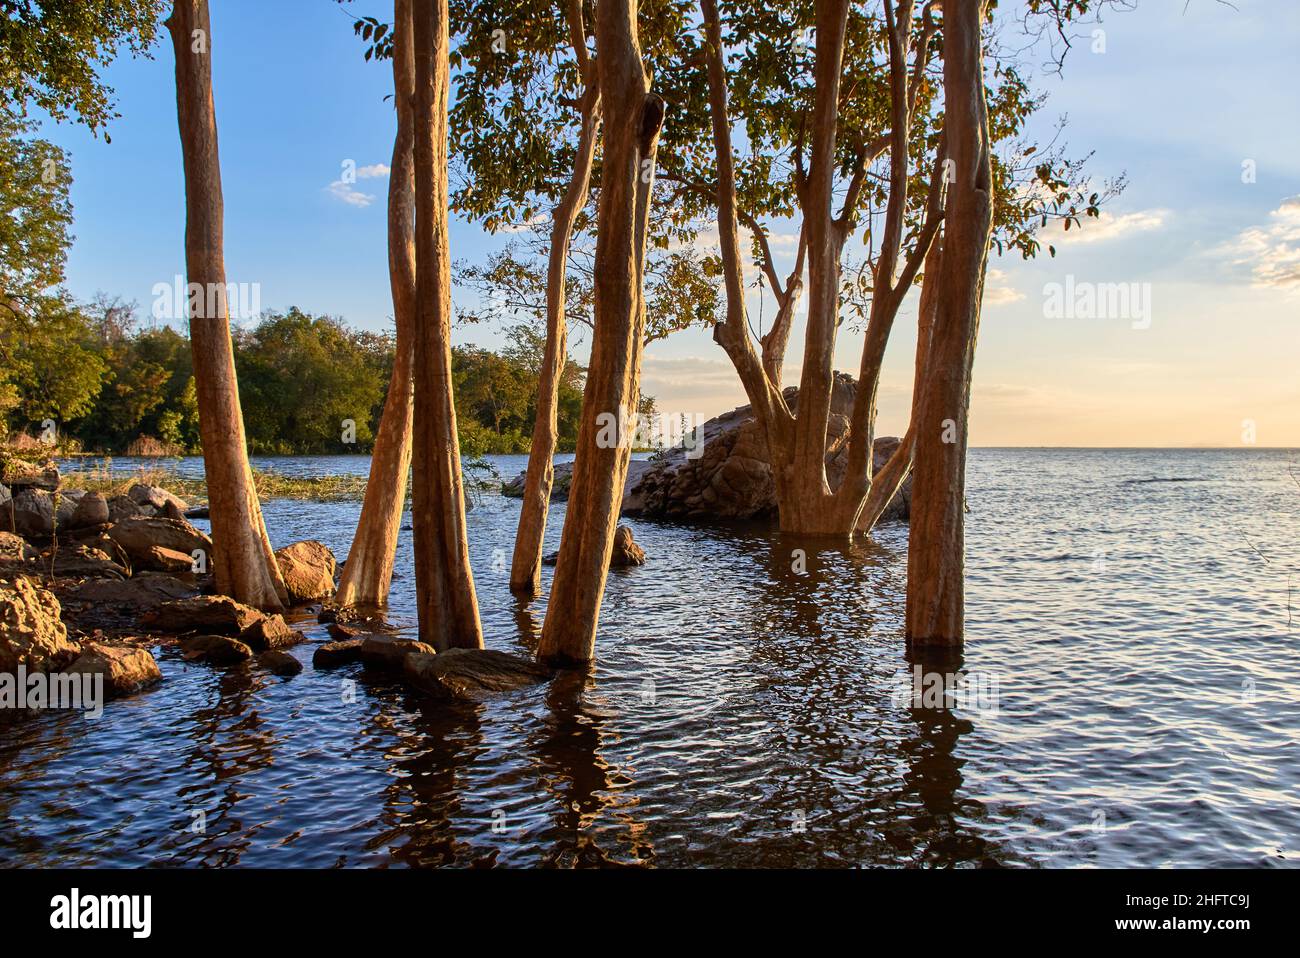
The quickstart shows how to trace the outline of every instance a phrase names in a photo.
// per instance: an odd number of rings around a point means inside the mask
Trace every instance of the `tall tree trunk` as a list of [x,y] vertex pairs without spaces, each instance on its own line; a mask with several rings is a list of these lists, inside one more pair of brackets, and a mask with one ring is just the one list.
[[281,610],[289,599],[265,527],[247,457],[245,432],[237,385],[228,312],[223,246],[223,200],[211,72],[211,32],[207,0],[177,0],[166,23],[173,41],[179,125],[184,167],[187,217],[185,238],[188,281],[200,294],[191,295],[189,313],[193,361],[214,553],[209,561],[218,591],[246,604],[268,610]]
[[983,78],[981,33],[985,4],[972,2],[944,5],[943,41],[946,138],[954,169],[950,182],[935,326],[931,348],[929,381],[915,425],[916,443],[909,544],[906,633],[914,645],[959,646],[964,634],[964,515],[968,412],[973,362],[993,214],[988,121]]
[[540,594],[541,568],[546,523],[554,477],[554,457],[558,441],[558,395],[567,352],[566,285],[569,248],[575,221],[587,201],[599,120],[600,90],[587,52],[580,0],[571,0],[569,7],[570,28],[576,57],[586,85],[580,107],[581,125],[573,172],[565,195],[553,211],[547,280],[547,332],[539,380],[536,417],[511,568],[510,587],[518,595],[531,598]]
[[410,470],[413,411],[412,376],[416,289],[414,218],[414,52],[412,35],[411,0],[395,0],[393,64],[397,126],[391,167],[388,202],[388,235],[390,279],[396,327],[395,357],[388,391],[375,442],[367,487],[358,525],[340,581],[336,601],[341,606],[379,607],[387,603]]
[[604,113],[604,146],[595,261],[595,325],[570,495],[557,565],[539,647],[539,658],[557,664],[582,664],[593,658],[598,621],[631,449],[630,425],[636,417],[644,326],[643,273],[648,216],[658,138],[664,116],[664,101],[650,93],[641,57],[634,0],[600,0],[596,16],[596,61]]
[[417,306],[414,345],[413,516],[418,617],[420,638],[441,651],[451,647],[482,648],[482,634],[468,550],[464,496],[452,385],[450,333],[451,307],[448,220],[448,152],[449,24],[447,0],[413,0],[415,95],[415,132],[416,246]]

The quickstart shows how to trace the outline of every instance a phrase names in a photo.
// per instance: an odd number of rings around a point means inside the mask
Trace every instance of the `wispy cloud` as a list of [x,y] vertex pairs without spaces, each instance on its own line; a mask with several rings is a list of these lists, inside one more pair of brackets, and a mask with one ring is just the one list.
[[356,183],[362,180],[384,178],[390,174],[390,168],[382,162],[356,168],[354,175],[345,175],[329,184],[324,190],[340,202],[359,208],[364,208],[371,205],[377,197],[356,188]]
[[987,272],[982,304],[993,306],[1005,305],[1025,299],[1025,294],[1021,291],[1005,284],[1007,277],[1006,272],[995,268],[990,268]]
[[1102,212],[1098,218],[1081,217],[1081,226],[1065,231],[1062,221],[1053,221],[1041,231],[1043,240],[1058,246],[1066,242],[1073,244],[1085,244],[1111,241],[1138,233],[1161,229],[1170,217],[1170,211],[1163,209],[1147,209],[1119,215]]
[[1250,267],[1254,286],[1300,291],[1300,195],[1285,198],[1277,209],[1271,212],[1267,224],[1246,229],[1223,249],[1231,257],[1234,265]]

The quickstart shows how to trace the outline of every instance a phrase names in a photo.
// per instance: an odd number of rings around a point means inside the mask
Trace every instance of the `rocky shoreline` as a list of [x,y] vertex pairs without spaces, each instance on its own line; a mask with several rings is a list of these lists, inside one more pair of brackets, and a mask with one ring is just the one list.
[[286,650],[312,640],[289,622],[312,618],[326,625],[330,640],[318,645],[312,658],[314,671],[324,671],[359,662],[365,668],[390,672],[415,690],[444,700],[469,698],[542,682],[551,674],[528,658],[489,650],[437,650],[405,636],[378,616],[331,606],[339,564],[327,546],[314,540],[295,542],[275,552],[292,604],[286,615],[264,613],[217,593],[208,566],[212,540],[188,520],[207,515],[159,487],[135,484],[124,494],[106,498],[100,493],[63,489],[57,467],[9,461],[0,475],[0,677],[23,681],[100,675],[104,699],[129,695],[163,681],[154,650],[176,646],[185,662],[220,668],[255,667],[288,679],[304,671],[301,659]]

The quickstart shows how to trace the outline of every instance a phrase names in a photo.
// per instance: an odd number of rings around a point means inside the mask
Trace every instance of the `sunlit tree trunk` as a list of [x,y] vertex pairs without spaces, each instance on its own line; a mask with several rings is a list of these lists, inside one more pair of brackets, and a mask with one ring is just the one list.
[[393,62],[397,124],[391,167],[388,203],[388,237],[390,280],[396,328],[395,357],[388,391],[372,455],[370,473],[358,525],[340,581],[335,601],[342,606],[376,607],[385,604],[390,587],[411,459],[413,340],[416,291],[414,217],[414,73],[411,10],[411,0],[395,0]]
[[223,200],[211,72],[211,32],[207,0],[177,0],[166,23],[174,44],[179,126],[184,166],[187,222],[185,240],[188,281],[200,295],[192,295],[189,309],[191,344],[214,550],[210,565],[218,591],[246,604],[268,610],[280,610],[289,600],[265,527],[247,457],[244,423],[238,394],[228,312],[223,247]]
[[964,511],[968,413],[973,362],[993,214],[989,128],[983,78],[981,32],[984,2],[944,4],[943,42],[946,137],[952,165],[936,315],[927,385],[915,425],[916,445],[911,508],[906,629],[909,641],[916,645],[960,646],[964,632]]
[[595,270],[595,325],[570,495],[555,574],[539,648],[539,658],[557,664],[581,664],[593,659],[598,621],[631,449],[630,425],[636,417],[644,326],[643,273],[649,207],[658,139],[664,112],[663,100],[650,93],[638,41],[635,0],[601,0],[596,15],[596,60],[604,117],[602,176],[598,213]]
[[451,290],[448,221],[448,152],[449,24],[447,0],[413,0],[415,103],[414,173],[416,194],[416,245],[417,305],[414,343],[413,516],[419,637],[437,649],[482,647],[482,635],[474,583],[469,561],[464,497],[451,370]]
[[569,246],[576,218],[587,201],[599,119],[600,90],[587,52],[580,0],[571,0],[568,13],[575,55],[586,82],[580,107],[581,125],[573,172],[565,195],[553,212],[547,279],[547,333],[539,379],[536,416],[511,569],[510,588],[517,594],[530,598],[540,594],[541,568],[547,515],[554,478],[554,458],[558,441],[558,410],[559,388],[567,353],[566,284]]

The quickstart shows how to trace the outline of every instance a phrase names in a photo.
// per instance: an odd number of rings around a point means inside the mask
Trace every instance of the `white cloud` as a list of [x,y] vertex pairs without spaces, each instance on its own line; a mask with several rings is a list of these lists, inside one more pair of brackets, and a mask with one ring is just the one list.
[[1171,213],[1163,208],[1137,211],[1116,216],[1103,211],[1098,218],[1080,217],[1081,225],[1065,231],[1062,221],[1053,221],[1041,231],[1043,240],[1057,246],[1067,241],[1073,244],[1081,244],[1103,242],[1126,237],[1136,233],[1161,229]]
[[[324,190],[340,202],[359,208],[366,208],[374,202],[375,196],[356,189],[355,183],[361,180],[383,178],[390,175],[390,168],[382,162],[355,168],[354,175],[341,177],[328,185]],[[345,163],[345,174],[348,166],[352,166],[352,160]]]
[[1004,271],[990,267],[987,272],[983,300],[983,305],[994,306],[1005,305],[1025,299],[1025,294],[1021,291],[1012,287],[1004,285],[1007,275]]
[[1232,258],[1233,265],[1250,266],[1254,286],[1300,291],[1300,195],[1285,198],[1278,208],[1269,214],[1269,220],[1265,225],[1244,229],[1236,239],[1225,246],[1223,251]]
[[368,207],[373,203],[375,196],[356,190],[352,184],[340,179],[333,182],[326,188],[326,192],[343,203],[360,208]]

